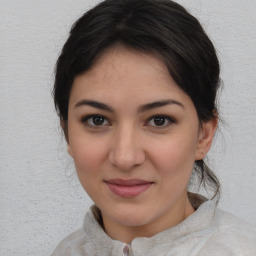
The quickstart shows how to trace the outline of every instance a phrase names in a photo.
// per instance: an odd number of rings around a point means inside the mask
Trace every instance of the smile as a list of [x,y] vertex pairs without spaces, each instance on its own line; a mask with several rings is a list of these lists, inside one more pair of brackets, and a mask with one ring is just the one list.
[[150,188],[153,183],[154,182],[152,182],[136,179],[127,180],[117,179],[106,180],[105,182],[111,191],[115,194],[121,197],[128,198],[135,197],[142,193],[148,189]]

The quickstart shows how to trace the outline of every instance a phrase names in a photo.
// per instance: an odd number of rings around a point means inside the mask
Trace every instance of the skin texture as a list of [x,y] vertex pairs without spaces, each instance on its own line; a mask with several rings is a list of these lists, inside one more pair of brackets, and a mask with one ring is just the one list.
[[[101,210],[106,233],[112,238],[128,243],[135,237],[149,237],[179,223],[194,212],[187,196],[187,186],[195,160],[202,159],[209,150],[217,124],[216,119],[200,124],[196,110],[190,97],[181,90],[173,80],[163,62],[158,58],[128,49],[121,46],[115,46],[102,54],[92,68],[87,72],[76,77],[73,84],[70,96],[68,118],[68,132],[66,136],[68,140],[68,152],[73,157],[80,182],[90,197]],[[125,180],[136,179],[151,182],[147,189],[135,196],[125,197],[118,195],[111,190],[107,182],[112,179],[120,179]],[[162,102],[167,100],[171,102],[162,106],[147,105],[154,102]],[[101,105],[94,102],[105,104],[103,110]],[[98,115],[98,119],[90,115]]]

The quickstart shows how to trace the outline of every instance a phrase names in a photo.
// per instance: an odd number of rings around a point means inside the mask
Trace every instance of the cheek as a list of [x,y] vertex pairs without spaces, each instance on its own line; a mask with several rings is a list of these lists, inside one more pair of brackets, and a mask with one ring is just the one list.
[[86,192],[91,198],[94,202],[96,193],[95,188],[98,188],[101,183],[102,179],[102,163],[104,160],[104,151],[102,147],[96,143],[92,144],[88,141],[83,143],[77,143],[75,147],[73,147],[73,154],[74,152],[73,158],[75,165],[77,175],[82,186]]
[[70,140],[70,147],[72,151],[72,155],[76,168],[78,175],[80,179],[85,179],[86,176],[89,179],[91,175],[95,176],[99,172],[100,168],[99,168],[105,160],[107,153],[106,147],[104,147],[104,143],[103,142],[99,140],[93,140],[92,142],[90,138],[83,138],[78,136]]
[[[186,190],[187,192],[187,187],[193,168],[194,164],[193,149],[195,148],[190,145],[185,144],[183,140],[178,140],[174,143],[167,143],[164,145],[155,148],[154,159],[152,157],[152,161],[154,164],[155,170],[157,170],[158,176],[158,184],[159,182],[158,190],[161,195],[161,199],[163,204],[175,202]],[[172,200],[169,199],[172,198]]]
[[182,135],[183,136],[175,136],[174,140],[172,138],[165,140],[165,142],[159,144],[154,142],[154,147],[151,152],[151,157],[156,168],[162,175],[179,179],[179,177],[189,177],[194,165],[196,148],[196,141],[190,137]]

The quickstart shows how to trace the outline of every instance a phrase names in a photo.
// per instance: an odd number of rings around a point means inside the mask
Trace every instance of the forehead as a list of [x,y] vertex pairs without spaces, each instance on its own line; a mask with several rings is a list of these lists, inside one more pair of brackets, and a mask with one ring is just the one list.
[[135,50],[131,50],[121,46],[119,46],[107,50],[100,56],[90,70],[76,77],[73,84],[70,97],[70,101],[77,101],[83,97],[92,98],[101,101],[113,101],[118,99],[122,102],[130,100],[130,104],[136,100],[141,101],[141,104],[145,103],[149,101],[161,100],[166,97],[181,101],[185,101],[190,99],[180,88],[171,77],[167,68],[163,61],[158,57],[142,53]]
[[130,79],[135,78],[137,79],[140,76],[145,78],[152,74],[153,75],[157,74],[164,79],[172,79],[170,75],[166,66],[162,60],[160,56],[144,53],[133,49],[127,48],[121,45],[117,45],[110,48],[105,51],[96,59],[94,64],[90,70],[86,73],[95,77],[101,77],[113,79],[121,79],[126,76],[127,76],[128,71]]

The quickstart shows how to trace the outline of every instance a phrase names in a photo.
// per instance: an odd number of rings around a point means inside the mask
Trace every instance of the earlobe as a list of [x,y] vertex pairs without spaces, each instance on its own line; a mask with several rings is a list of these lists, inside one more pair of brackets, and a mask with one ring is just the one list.
[[199,160],[203,159],[210,149],[217,127],[218,123],[218,118],[214,118],[210,120],[202,123],[201,127],[198,141],[198,145],[196,155],[195,160]]

